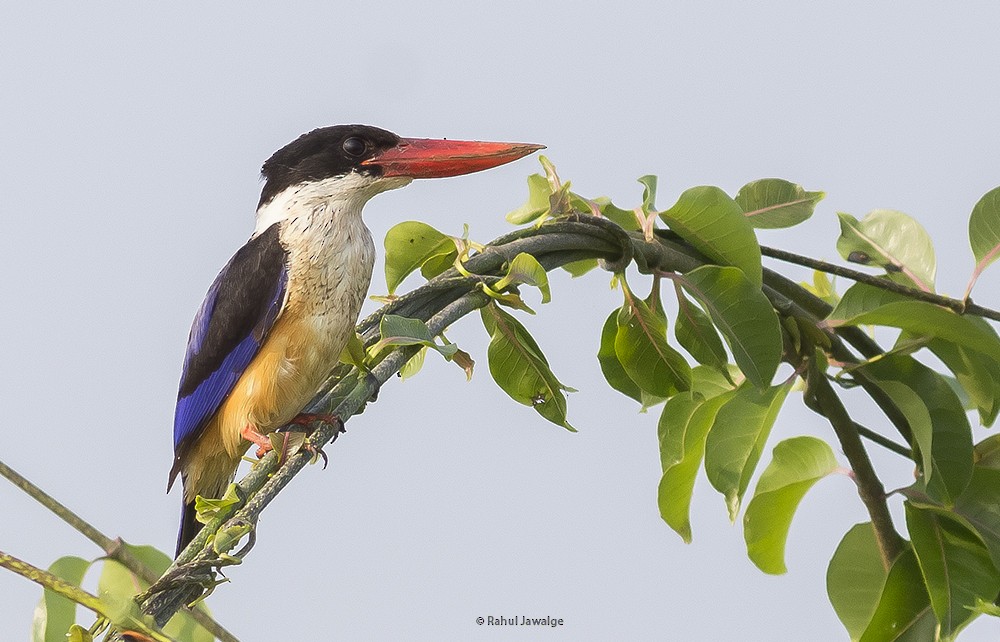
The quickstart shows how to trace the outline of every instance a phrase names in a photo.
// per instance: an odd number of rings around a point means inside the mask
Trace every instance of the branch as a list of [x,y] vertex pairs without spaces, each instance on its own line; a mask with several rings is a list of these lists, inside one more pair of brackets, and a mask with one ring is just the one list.
[[882,276],[869,274],[827,262],[774,248],[761,246],[761,252],[765,256],[846,278],[892,292],[902,294],[912,299],[924,301],[950,309],[959,314],[970,314],[1000,321],[1000,312],[974,304],[970,297],[962,300],[940,295],[894,282]]
[[[808,319],[812,316],[814,325],[818,325],[818,320],[825,319],[834,308],[827,303],[784,276],[765,268],[764,276],[767,286],[765,290],[774,305],[779,306],[774,296],[779,293],[797,308],[791,314]],[[862,362],[846,347],[845,342],[855,349],[865,359],[873,359],[885,353],[881,347],[858,326],[838,326],[832,333],[826,332],[827,336],[831,338],[831,355],[840,362],[856,364]],[[892,399],[879,387],[860,371],[855,371],[855,379],[879,407],[908,444],[912,444],[912,431],[905,416]]]
[[[662,237],[648,243],[641,235],[629,234],[608,219],[576,214],[534,227],[517,230],[492,242],[463,265],[474,276],[468,277],[452,268],[409,294],[400,297],[359,323],[357,329],[369,346],[378,340],[378,325],[383,315],[392,314],[425,320],[432,334],[439,334],[457,320],[490,300],[478,290],[479,284],[496,278],[506,264],[522,251],[532,255],[547,271],[580,259],[600,259],[607,270],[622,271],[633,261],[646,274],[656,270],[686,272],[711,262],[689,246]],[[137,599],[146,614],[153,615],[158,623],[166,622],[177,609],[215,585],[217,568],[240,562],[253,546],[255,525],[261,512],[314,456],[306,448],[279,463],[277,453],[268,453],[237,486],[240,496],[250,499],[234,514],[221,517],[208,524],[155,585]],[[416,346],[392,348],[367,374],[346,366],[338,367],[320,394],[303,412],[318,414],[335,414],[345,422],[364,407],[381,386],[417,352]],[[339,435],[339,426],[322,425],[306,440],[316,451]],[[800,306],[769,286],[771,301],[805,313]],[[236,553],[229,552],[245,533],[251,537]],[[857,440],[858,433],[852,421],[849,433]],[[887,552],[891,552],[893,540],[886,536]],[[856,444],[850,441],[852,457],[857,453]],[[871,501],[875,494],[866,493],[862,498]],[[896,444],[894,450],[905,451],[905,447]],[[831,331],[834,339],[839,342],[839,335]],[[816,322],[816,315],[805,315]],[[221,533],[210,543],[214,533]]]
[[[130,552],[121,538],[111,539],[96,528],[4,463],[0,460],[0,474],[82,534],[104,551],[107,557],[120,563],[148,584],[152,584],[157,581],[158,575]],[[239,642],[237,638],[223,627],[204,611],[193,609],[189,612],[193,619],[222,642]],[[89,608],[88,604],[78,601]]]
[[173,640],[160,632],[152,630],[143,622],[127,613],[118,614],[99,598],[51,573],[0,551],[0,567],[5,568],[32,581],[49,590],[87,608],[97,614],[101,621],[112,622],[117,626],[124,629],[139,629],[145,638],[160,642],[173,642]]
[[106,605],[97,597],[51,573],[1,551],[0,552],[0,567],[7,569],[49,590],[89,609],[100,616],[110,619],[111,615]]
[[808,365],[808,388],[805,397],[806,405],[829,420],[853,471],[859,494],[870,516],[884,568],[888,570],[903,548],[903,540],[894,527],[888,507],[884,487],[877,475],[857,431],[857,424],[852,420],[843,404],[826,377],[818,368],[813,359]]

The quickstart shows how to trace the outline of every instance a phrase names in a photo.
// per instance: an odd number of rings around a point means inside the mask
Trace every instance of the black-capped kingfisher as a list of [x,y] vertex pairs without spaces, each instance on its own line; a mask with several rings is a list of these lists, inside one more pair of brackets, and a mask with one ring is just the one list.
[[374,243],[361,215],[364,204],[376,194],[408,185],[412,179],[456,176],[502,165],[541,149],[541,145],[404,138],[378,128],[362,125],[341,125],[312,130],[274,153],[262,166],[263,185],[253,233],[217,276],[194,320],[187,345],[174,419],[174,460],[169,476],[168,491],[179,473],[183,481],[183,515],[177,545],[178,555],[201,528],[193,510],[196,496],[219,498],[233,478],[241,458],[253,442],[265,450],[270,446],[266,435],[296,419],[336,364],[353,331],[371,279],[375,257]]

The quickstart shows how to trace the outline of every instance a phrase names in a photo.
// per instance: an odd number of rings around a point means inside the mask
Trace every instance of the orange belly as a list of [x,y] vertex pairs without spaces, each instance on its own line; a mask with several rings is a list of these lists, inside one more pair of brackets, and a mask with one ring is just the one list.
[[[260,350],[192,447],[182,466],[185,502],[193,502],[196,496],[220,497],[231,481],[242,456],[250,445],[240,434],[247,425],[265,434],[286,424],[297,415],[314,396],[343,350],[349,335],[330,327],[327,319],[304,316],[288,308],[277,321]],[[353,322],[346,327],[353,332]]]

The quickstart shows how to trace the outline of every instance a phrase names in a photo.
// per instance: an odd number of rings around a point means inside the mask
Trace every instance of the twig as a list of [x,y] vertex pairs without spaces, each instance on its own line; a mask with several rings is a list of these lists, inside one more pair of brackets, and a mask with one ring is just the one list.
[[[777,293],[785,297],[802,311],[792,313],[796,316],[815,317],[814,324],[821,319],[826,319],[833,307],[784,276],[766,268],[764,269],[765,291],[774,304],[773,293]],[[866,359],[873,359],[885,353],[880,346],[860,328],[855,326],[837,326],[831,336],[831,353],[834,358],[844,363],[858,363],[862,362],[844,345],[845,341]],[[854,378],[879,407],[908,444],[912,444],[912,431],[906,418],[890,397],[861,371],[857,371]]]
[[854,429],[863,437],[891,451],[908,458],[912,459],[913,455],[912,449],[904,445],[898,443],[854,421]]
[[99,598],[51,573],[1,551],[0,552],[0,566],[13,572],[86,608],[103,617],[110,617],[107,607]]
[[[765,268],[763,273],[765,282],[763,290],[774,308],[785,315],[804,318],[815,326],[833,310],[831,306],[785,277]],[[645,272],[653,273],[670,271],[689,272],[704,263],[696,251],[664,235],[658,235],[660,243],[646,243],[633,234],[637,262]],[[837,359],[855,364],[860,361],[842,344],[841,338],[849,337],[864,349],[865,356],[869,358],[882,353],[881,348],[858,328],[849,326],[841,326],[830,332],[828,328],[823,330],[831,340],[831,350]],[[911,431],[908,423],[903,415],[888,396],[859,373],[855,378],[876,402],[907,442],[911,441]],[[862,435],[896,452],[909,456],[909,449],[891,441],[866,429]]]
[[860,497],[870,515],[884,569],[888,570],[903,548],[903,540],[894,527],[887,503],[884,487],[875,470],[860,438],[856,424],[850,417],[842,402],[823,372],[811,359],[808,370],[808,387],[806,405],[828,419],[852,468]]
[[810,268],[870,285],[885,290],[905,295],[911,299],[924,301],[950,309],[960,314],[969,314],[1000,321],[1000,312],[973,303],[971,299],[957,299],[896,283],[882,276],[868,274],[863,272],[779,249],[761,246],[762,255],[786,262]]
[[160,632],[152,630],[143,622],[131,617],[127,614],[117,617],[101,599],[45,570],[36,567],[31,564],[0,551],[0,567],[5,568],[27,579],[92,611],[105,620],[112,622],[117,626],[130,629],[138,629],[147,637],[158,642],[173,642],[172,639]]
[[[4,463],[0,460],[0,474],[82,534],[104,551],[107,557],[120,563],[147,583],[152,584],[157,581],[158,575],[130,552],[121,539],[111,539],[68,508]],[[222,642],[239,642],[237,638],[205,612],[198,609],[191,609],[189,613],[193,619]]]

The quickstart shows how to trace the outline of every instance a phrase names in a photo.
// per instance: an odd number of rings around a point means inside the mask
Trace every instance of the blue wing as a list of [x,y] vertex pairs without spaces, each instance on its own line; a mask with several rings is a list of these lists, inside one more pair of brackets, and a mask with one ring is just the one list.
[[279,242],[277,223],[243,246],[222,270],[210,288],[192,326],[183,367],[174,419],[174,443],[175,457],[168,487],[176,477],[185,454],[228,395],[261,347],[283,308],[287,286],[287,253]]

